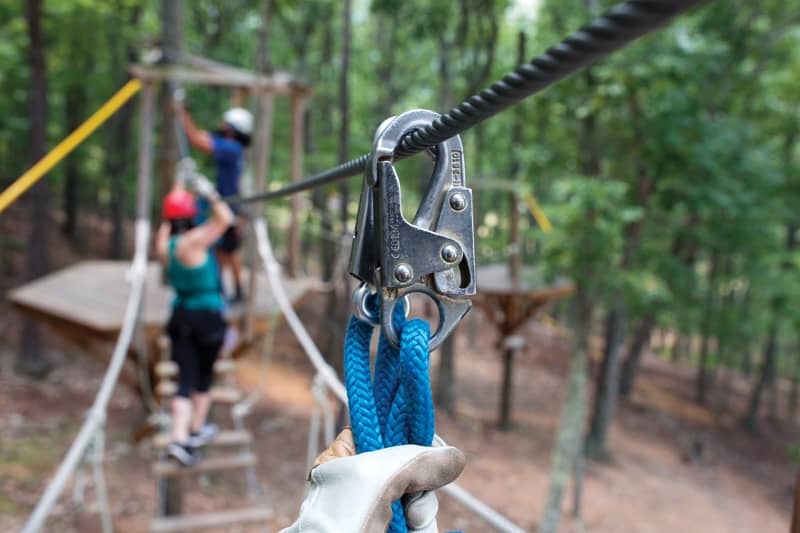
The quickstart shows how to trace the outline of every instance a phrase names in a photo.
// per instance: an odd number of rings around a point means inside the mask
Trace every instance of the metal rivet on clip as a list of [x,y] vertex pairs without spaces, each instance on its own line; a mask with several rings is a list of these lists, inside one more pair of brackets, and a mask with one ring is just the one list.
[[448,263],[454,263],[458,258],[459,254],[459,250],[455,246],[451,244],[447,244],[442,248],[441,252],[441,256],[444,261]]
[[466,198],[462,194],[458,193],[454,193],[450,198],[449,202],[452,209],[456,211],[460,211],[464,209],[467,205]]
[[411,280],[413,276],[413,271],[410,266],[404,263],[401,263],[395,267],[394,272],[394,276],[397,281],[401,283],[405,283]]

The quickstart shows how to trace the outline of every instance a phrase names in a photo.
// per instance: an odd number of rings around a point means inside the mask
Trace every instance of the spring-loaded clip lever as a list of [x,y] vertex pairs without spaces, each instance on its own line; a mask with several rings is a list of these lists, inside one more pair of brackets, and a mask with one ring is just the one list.
[[[392,312],[398,300],[416,292],[426,294],[436,303],[439,316],[439,326],[430,339],[430,350],[436,349],[453,330],[471,307],[470,297],[476,290],[472,192],[465,185],[463,146],[458,135],[441,143],[428,153],[435,158],[434,169],[424,197],[412,221],[408,222],[401,212],[401,187],[393,162],[395,149],[404,135],[432,123],[439,115],[429,110],[412,110],[384,122],[377,131],[365,174],[349,267],[350,273],[369,286],[374,287],[380,302],[383,332],[392,345],[399,346],[399,337],[392,324]],[[377,322],[368,312],[366,302],[371,290],[362,286],[354,294],[354,302],[361,317]]]

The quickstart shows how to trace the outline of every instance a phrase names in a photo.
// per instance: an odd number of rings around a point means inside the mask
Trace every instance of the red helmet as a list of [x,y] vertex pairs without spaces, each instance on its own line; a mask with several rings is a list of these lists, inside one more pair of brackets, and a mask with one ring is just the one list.
[[165,197],[162,206],[162,217],[170,220],[186,218],[192,218],[196,216],[198,212],[197,206],[193,195],[186,190],[178,189],[171,192]]

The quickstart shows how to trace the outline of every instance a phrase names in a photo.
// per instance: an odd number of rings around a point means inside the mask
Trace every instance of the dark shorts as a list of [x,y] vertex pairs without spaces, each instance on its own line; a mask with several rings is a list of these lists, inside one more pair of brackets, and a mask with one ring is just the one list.
[[241,244],[241,238],[238,226],[236,224],[229,226],[218,242],[218,248],[226,253],[232,253],[238,250]]
[[227,325],[219,311],[194,310],[178,307],[173,310],[167,329],[172,345],[172,358],[179,366],[179,379],[178,396],[189,397],[192,393],[209,391],[212,382],[214,365],[224,340]]

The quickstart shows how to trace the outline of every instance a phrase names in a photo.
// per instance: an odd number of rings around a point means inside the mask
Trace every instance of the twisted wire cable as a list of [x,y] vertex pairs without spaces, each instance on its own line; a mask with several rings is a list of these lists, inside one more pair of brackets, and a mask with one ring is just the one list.
[[[395,159],[401,159],[435,146],[442,141],[459,134],[568,76],[583,67],[596,62],[640,37],[659,28],[676,16],[707,0],[629,0],[613,7],[604,14],[525,64],[512,71],[486,89],[466,100],[427,126],[409,133],[402,138],[395,152]],[[228,203],[247,203],[283,197],[340,180],[364,171],[370,154],[365,154],[357,158],[282,188],[246,197],[226,197]]]

